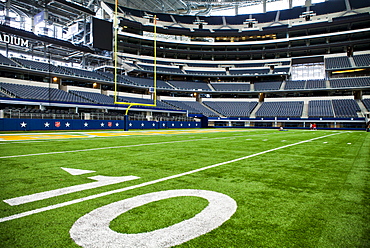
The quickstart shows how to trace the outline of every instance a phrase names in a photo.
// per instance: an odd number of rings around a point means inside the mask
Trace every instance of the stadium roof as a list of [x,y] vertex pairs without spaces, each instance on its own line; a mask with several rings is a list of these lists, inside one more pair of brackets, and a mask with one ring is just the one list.
[[[307,2],[298,0],[137,0],[133,1],[129,0],[118,0],[120,5],[130,8],[146,11],[161,13],[186,14],[187,15],[211,15],[216,12],[223,13],[219,11],[228,10],[232,10],[232,14],[240,14],[238,10],[243,8],[248,7],[259,5],[265,5],[270,3],[281,2],[286,2],[290,8],[293,6],[294,2],[303,5]],[[106,0],[106,2],[115,3],[115,0]],[[311,0],[316,2],[321,0]],[[222,13],[217,15],[223,15]],[[312,2],[310,0],[308,2]]]

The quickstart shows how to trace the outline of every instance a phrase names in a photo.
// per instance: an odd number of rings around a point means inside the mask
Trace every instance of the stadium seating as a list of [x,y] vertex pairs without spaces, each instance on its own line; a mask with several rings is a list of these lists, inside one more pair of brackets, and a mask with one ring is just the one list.
[[[133,77],[132,76],[120,75],[120,79],[124,82],[128,82],[128,83],[140,86],[149,87],[154,87],[154,79],[152,78]],[[161,88],[168,89],[172,88],[171,86],[164,81],[162,80],[156,79],[157,88]]]
[[261,106],[257,111],[256,113],[256,117],[301,117],[303,109],[304,103],[303,101],[291,101],[287,102],[263,102]]
[[350,78],[332,79],[330,80],[330,84],[332,88],[342,88],[351,87],[351,88],[355,87],[359,87],[370,86],[370,77],[359,77],[357,78]]
[[185,69],[187,75],[202,76],[226,76],[226,72],[223,68],[223,70],[215,71],[207,71],[191,70]]
[[18,66],[15,62],[8,58],[4,56],[0,53],[0,64],[2,65],[17,66]]
[[208,101],[206,102],[202,102],[206,105],[222,115],[228,117],[249,117],[252,111],[256,106],[258,102],[228,102],[224,101],[220,102],[214,102]]
[[326,81],[324,80],[307,80],[305,89],[313,89],[326,88]]
[[365,106],[370,113],[370,99],[363,99],[362,101]]
[[53,88],[35,86],[23,85],[4,83],[0,83],[0,88],[5,91],[9,92],[18,98],[29,99],[47,100],[65,102],[78,102],[91,103],[91,101],[86,100],[78,96],[73,95],[61,90]]
[[209,117],[214,116],[219,116],[218,114],[212,111],[200,103],[199,102],[195,102],[185,101],[181,102],[179,101],[165,100],[165,102],[179,109],[186,110],[190,113],[193,114],[202,114]]
[[250,89],[250,84],[248,83],[211,83],[212,87],[217,91],[249,91]]
[[311,100],[310,102],[309,100],[308,111],[308,116],[311,117],[334,117],[334,112],[331,100]]
[[99,93],[88,92],[72,90],[69,92],[80,97],[88,100],[89,101],[94,102],[100,104],[114,104],[114,100],[112,97],[104,95]]
[[6,97],[8,97],[5,93],[1,92],[0,93],[0,97],[8,98]]
[[260,91],[275,90],[279,90],[282,82],[256,82],[254,85],[255,92],[256,91]]
[[356,65],[356,66],[361,67],[369,67],[370,65],[370,54],[365,54],[361,55],[357,55],[353,56],[354,61]]
[[340,99],[336,100],[332,100],[333,107],[335,114],[335,116],[341,118],[354,117],[358,117],[357,112],[359,112],[361,111],[358,105],[355,100],[351,99]]
[[94,71],[90,71],[81,69],[68,67],[62,66],[61,69],[62,67],[65,71],[69,72],[69,74],[84,78],[94,79],[97,80],[108,81],[108,79],[100,74]]
[[327,58],[325,60],[325,68],[328,69],[335,69],[348,68],[352,67],[348,58],[349,57],[343,56],[339,57],[335,57]]
[[24,67],[31,69],[43,71],[48,72],[50,72],[62,74],[70,74],[69,72],[65,70],[60,67],[54,65],[50,63],[47,63],[29,60],[17,58],[12,58]]
[[201,82],[182,81],[181,81],[169,81],[169,83],[178,89],[194,90],[198,90],[211,91],[211,89],[208,85],[207,83]]
[[[153,100],[145,98],[139,98],[124,96],[118,96],[118,101],[122,102],[137,103],[149,104],[153,104]],[[175,107],[164,102],[157,100],[156,103],[156,107],[149,107],[152,108],[171,109],[176,109]],[[139,106],[142,107],[147,108],[144,106]]]
[[268,68],[265,68],[261,69],[230,69],[230,74],[233,75],[246,75],[246,74],[250,75],[261,74],[265,74],[269,73],[270,69]]
[[302,80],[298,81],[286,81],[285,88],[285,90],[296,89],[304,89],[306,84],[306,81]]
[[[177,67],[163,67],[157,66],[156,69],[158,73],[169,74],[175,73],[176,74],[183,74],[183,72]],[[139,68],[134,70],[141,70],[139,69],[150,72],[154,72],[154,66],[149,65],[145,65],[141,64],[136,67]]]

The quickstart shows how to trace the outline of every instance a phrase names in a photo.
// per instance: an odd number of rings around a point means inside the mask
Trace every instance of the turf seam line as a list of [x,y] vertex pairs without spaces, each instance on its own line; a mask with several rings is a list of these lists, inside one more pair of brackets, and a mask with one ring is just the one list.
[[139,188],[161,182],[202,171],[212,168],[231,163],[243,160],[260,155],[274,151],[293,146],[332,136],[334,135],[341,134],[341,133],[336,133],[318,137],[307,140],[301,141],[296,143],[290,144],[275,148],[264,151],[250,155],[227,161],[208,166],[186,172],[174,175],[135,185],[119,189],[109,191],[69,201],[37,209],[24,212],[6,217],[0,218],[0,223],[5,222],[11,220],[17,219],[31,215],[63,207],[93,199],[117,193],[119,193],[133,189]]

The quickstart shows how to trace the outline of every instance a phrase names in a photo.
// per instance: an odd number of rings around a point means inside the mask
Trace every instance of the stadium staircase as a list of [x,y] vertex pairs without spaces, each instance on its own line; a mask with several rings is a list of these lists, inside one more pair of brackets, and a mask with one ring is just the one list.
[[357,113],[362,116],[357,116],[361,118],[362,117],[366,117],[366,113],[370,112],[366,109],[366,108],[362,101],[358,99],[356,101],[360,108],[361,112],[362,113]]
[[349,59],[349,61],[351,65],[351,67],[357,67],[353,58],[354,57],[348,57]]
[[307,99],[305,102],[304,100],[304,105],[303,107],[302,114],[301,118],[308,118],[308,114],[309,102]]
[[286,81],[284,80],[281,85],[279,90],[284,90],[285,89]]
[[258,102],[257,106],[254,108],[250,115],[250,118],[256,118],[256,113],[259,109],[263,103],[264,102]]
[[329,88],[331,88],[330,81],[329,80],[325,80],[327,90]]
[[213,91],[217,91],[216,90],[211,83],[207,83],[208,87]]
[[330,100],[331,108],[333,111],[333,116],[335,119],[336,115],[334,108],[333,103],[333,102],[334,101]]
[[205,107],[206,108],[218,115],[220,117],[227,117],[221,114],[215,110],[211,108],[207,105],[200,101],[199,103]]
[[254,84],[251,83],[250,86],[250,91],[255,91]]

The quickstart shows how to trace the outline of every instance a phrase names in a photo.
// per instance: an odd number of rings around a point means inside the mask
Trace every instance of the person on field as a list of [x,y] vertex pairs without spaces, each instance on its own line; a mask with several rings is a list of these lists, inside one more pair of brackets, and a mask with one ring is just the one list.
[[313,123],[312,126],[312,130],[317,130],[317,128],[316,123]]

